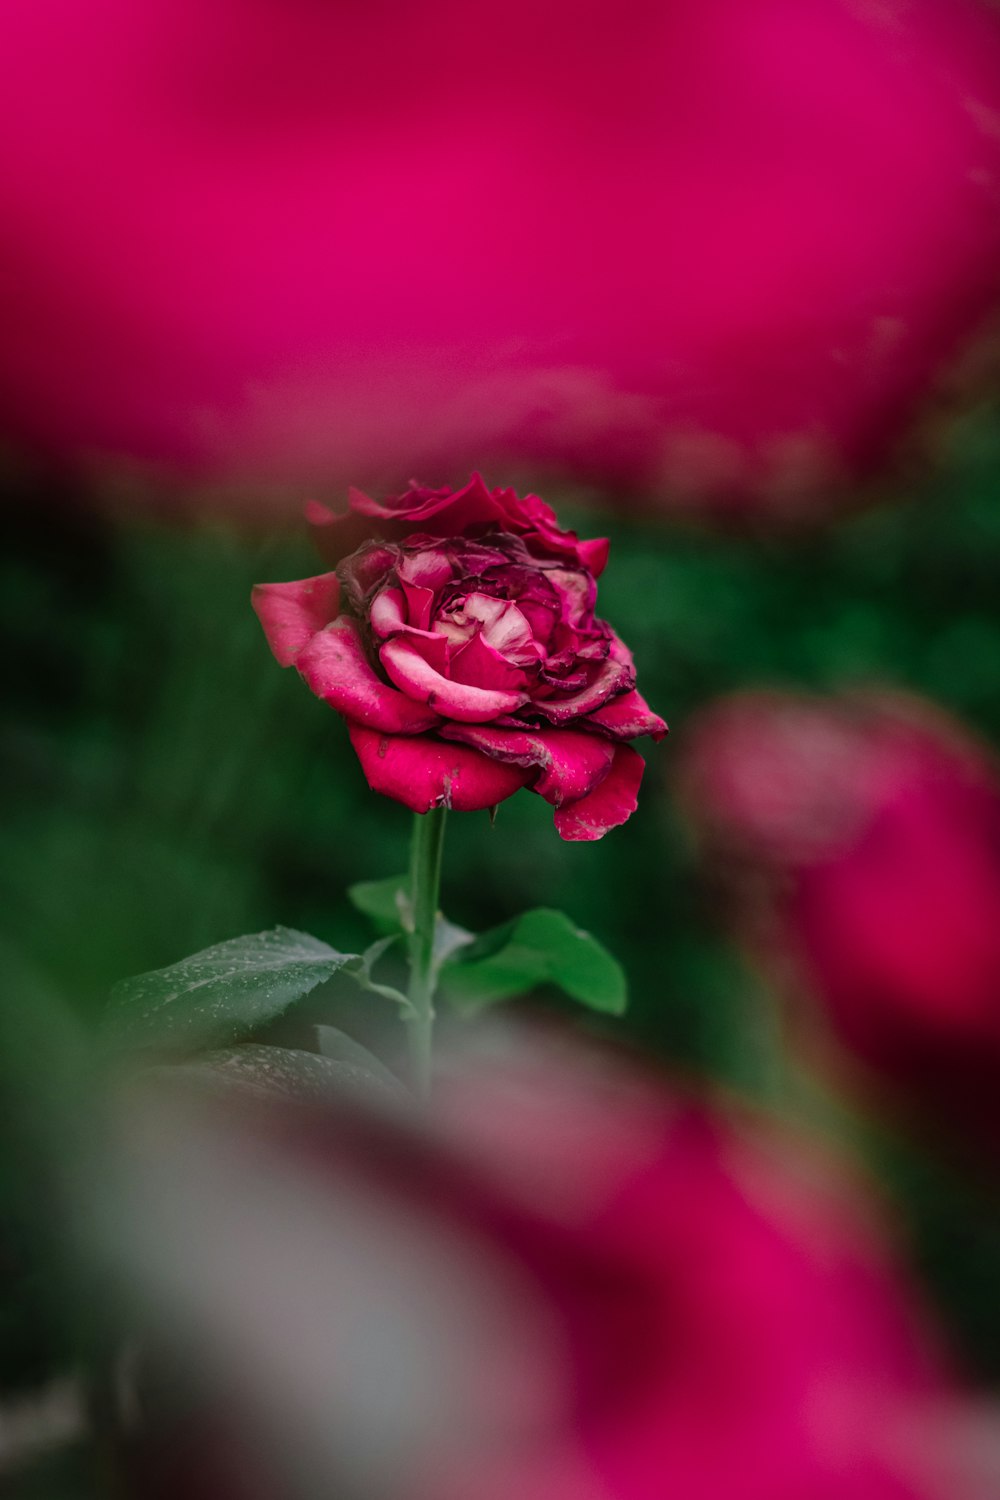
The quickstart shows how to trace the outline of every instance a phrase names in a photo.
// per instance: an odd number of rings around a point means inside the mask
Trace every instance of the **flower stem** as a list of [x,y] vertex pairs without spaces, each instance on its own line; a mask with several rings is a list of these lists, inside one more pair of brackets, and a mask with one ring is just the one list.
[[426,1100],[430,1094],[432,1043],[434,1012],[433,1004],[436,979],[434,964],[434,946],[446,813],[443,807],[421,814],[415,814],[411,841],[410,884],[413,924],[409,945],[409,999],[414,1010],[409,1020],[410,1053],[413,1084],[419,1098]]

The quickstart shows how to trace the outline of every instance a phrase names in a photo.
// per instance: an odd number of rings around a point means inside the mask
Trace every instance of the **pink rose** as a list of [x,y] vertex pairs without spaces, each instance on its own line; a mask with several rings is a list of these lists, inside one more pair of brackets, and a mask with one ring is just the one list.
[[382,504],[352,490],[350,512],[339,518],[317,507],[311,512],[324,544],[340,559],[335,571],[302,581],[257,585],[252,601],[278,662],[296,667],[312,691],[343,715],[369,785],[420,813],[441,805],[467,811],[491,807],[526,786],[554,805],[556,829],[567,840],[594,840],[632,814],[645,763],[627,742],[646,733],[660,739],[667,727],[636,691],[632,656],[608,624],[595,616],[596,579],[608,556],[605,540],[582,541],[559,528],[552,510],[536,496],[488,489],[478,474],[459,492],[414,487]]
[[757,692],[728,699],[709,710],[689,738],[684,797],[716,866],[743,874],[736,887],[738,921],[766,971],[783,984],[804,985],[820,998],[839,1038],[872,1068],[901,1086],[923,1106],[943,1110],[976,1135],[1000,1132],[996,1095],[1000,1071],[1000,779],[988,754],[933,705],[898,697],[823,700]]

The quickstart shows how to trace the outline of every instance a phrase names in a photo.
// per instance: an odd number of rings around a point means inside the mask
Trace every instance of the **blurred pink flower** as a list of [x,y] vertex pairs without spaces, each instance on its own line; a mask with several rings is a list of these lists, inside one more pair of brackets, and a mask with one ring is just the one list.
[[924,1108],[946,1108],[968,1126],[987,1126],[993,1139],[1000,1124],[996,1101],[1000,1077],[1000,778],[989,754],[932,705],[905,698],[811,699],[782,694],[746,693],[714,705],[691,730],[681,781],[683,804],[703,836],[714,866],[737,877],[738,893],[759,898],[743,906],[743,919],[757,923],[750,939],[772,973],[787,970],[790,961],[821,998],[841,1038],[862,1059],[911,1090]]
[[[758,1120],[714,1115],[601,1054],[541,1044],[535,1036],[521,1055],[450,1076],[424,1125],[342,1109],[270,1108],[258,1097],[225,1128],[242,1132],[241,1156],[225,1147],[227,1234],[212,1176],[183,1196],[198,1173],[161,1160],[171,1132],[154,1121],[139,1168],[155,1208],[146,1227],[186,1295],[203,1275],[212,1289],[200,1331],[217,1369],[227,1353],[227,1296],[240,1311],[241,1378],[246,1372],[246,1307],[279,1329],[301,1359],[307,1332],[315,1329],[329,1372],[301,1383],[329,1432],[341,1387],[375,1392],[362,1333],[356,1346],[323,1332],[330,1305],[343,1301],[362,1332],[387,1306],[442,1325],[468,1296],[443,1364],[422,1353],[407,1322],[371,1335],[403,1385],[368,1419],[379,1460],[393,1454],[397,1476],[372,1492],[434,1500],[663,1500],[969,1500],[979,1496],[958,1431],[963,1410],[871,1206],[834,1164]],[[291,1183],[327,1206],[334,1239],[307,1250],[287,1217]],[[176,1447],[167,1433],[156,1493],[186,1493],[201,1456],[180,1431]],[[418,1398],[436,1402],[399,1446],[408,1359]],[[371,1229],[362,1272],[377,1276],[361,1298],[343,1261],[365,1226]],[[267,1181],[256,1181],[247,1164],[281,1182],[286,1212],[275,1220]],[[210,1135],[192,1153],[201,1168],[219,1148]],[[314,1259],[326,1291],[318,1297],[307,1276]],[[276,1246],[288,1229],[293,1275]],[[288,1370],[288,1349],[272,1350],[273,1368]],[[247,1283],[248,1266],[268,1271]]]
[[713,499],[801,510],[880,460],[1000,299],[1000,17],[976,0],[644,0],[477,7],[451,0],[324,5],[312,0],[33,0],[8,7],[0,56],[0,194],[3,200],[0,428],[63,459],[121,456],[204,477],[340,484],[348,474],[387,491],[417,470],[454,480],[476,463],[541,465],[642,490],[658,502]]

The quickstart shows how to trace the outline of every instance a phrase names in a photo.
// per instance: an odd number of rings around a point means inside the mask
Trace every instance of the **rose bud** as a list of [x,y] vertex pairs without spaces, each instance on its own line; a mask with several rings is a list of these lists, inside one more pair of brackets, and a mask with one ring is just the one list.
[[[150,1421],[136,1455],[142,1496],[191,1494],[193,1478],[207,1465],[226,1500],[289,1493],[288,1474],[311,1480],[303,1493],[370,1495],[402,1500],[792,1500],[984,1500],[996,1490],[976,1483],[966,1441],[996,1442],[958,1390],[864,1187],[826,1156],[756,1117],[711,1111],[612,1057],[532,1035],[446,1069],[430,1115],[387,1114],[332,1099],[328,1105],[180,1092],[122,1121],[132,1176],[110,1249],[172,1334],[188,1329],[186,1403],[173,1423]],[[213,1423],[191,1419],[192,1389],[213,1407],[224,1441],[208,1442]],[[241,1459],[225,1485],[218,1461],[227,1452]]]
[[805,985],[820,998],[840,1039],[856,1056],[907,1091],[918,1104],[944,1110],[971,1130],[1000,1128],[996,1099],[1000,1075],[1000,778],[989,754],[934,706],[899,696],[826,700],[753,692],[717,704],[692,731],[681,779],[683,799],[714,868],[736,873],[737,921],[757,957],[781,984]]
[[[339,562],[333,572],[297,582],[257,585],[252,602],[280,665],[294,665],[314,694],[343,714],[369,786],[420,813],[442,806],[466,811],[492,807],[525,786],[554,805],[556,830],[566,840],[595,840],[634,812],[644,762],[628,742],[641,735],[662,738],[667,727],[636,691],[632,655],[607,623],[595,616],[596,578],[607,558],[607,543],[561,530],[551,509],[534,494],[519,499],[511,489],[489,490],[477,473],[458,491],[413,488],[381,504],[354,490],[345,517],[313,510],[324,546]],[[343,557],[362,535],[371,538]]]

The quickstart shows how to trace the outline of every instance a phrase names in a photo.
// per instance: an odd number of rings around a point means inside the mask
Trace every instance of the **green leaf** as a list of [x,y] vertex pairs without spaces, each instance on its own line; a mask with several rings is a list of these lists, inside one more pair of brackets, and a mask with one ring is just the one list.
[[195,1060],[170,1067],[161,1066],[151,1071],[168,1084],[172,1080],[190,1081],[213,1089],[234,1090],[264,1098],[284,1097],[307,1102],[321,1102],[336,1092],[387,1099],[390,1094],[398,1098],[406,1097],[402,1085],[362,1048],[357,1049],[366,1056],[364,1064],[351,1057],[334,1058],[308,1051],[256,1044],[246,1044],[209,1052]]
[[382,1061],[371,1051],[339,1029],[328,1025],[317,1025],[316,1030],[320,1054],[325,1058],[340,1064],[346,1064],[372,1076],[395,1091],[404,1091],[401,1082]]
[[125,1044],[191,1051],[223,1041],[232,1041],[279,1016],[288,1006],[360,956],[340,953],[315,937],[278,926],[272,930],[231,939],[190,956],[170,966],[122,981],[113,991],[107,1026],[114,1039]]
[[541,908],[525,913],[457,950],[441,971],[441,988],[446,997],[461,1007],[476,1007],[524,993],[544,982],[552,983],[593,1010],[621,1015],[627,1002],[625,974],[619,964],[598,941],[559,911]]
[[357,909],[370,918],[378,930],[384,933],[412,932],[412,911],[409,892],[409,877],[405,874],[381,880],[358,882],[347,889],[348,898]]

